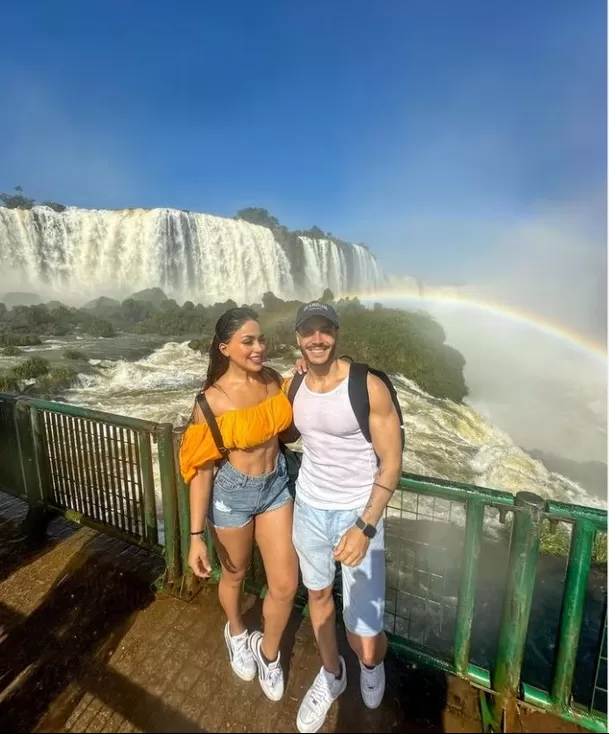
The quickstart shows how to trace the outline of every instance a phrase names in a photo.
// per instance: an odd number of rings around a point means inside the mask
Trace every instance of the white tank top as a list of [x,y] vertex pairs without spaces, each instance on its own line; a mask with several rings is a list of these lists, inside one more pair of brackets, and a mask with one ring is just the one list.
[[377,469],[377,461],[372,445],[363,437],[349,399],[347,378],[331,391],[324,393],[315,393],[307,387],[305,378],[297,392],[293,405],[294,423],[302,437],[303,457],[296,484],[297,498],[318,509],[361,509],[368,503]]

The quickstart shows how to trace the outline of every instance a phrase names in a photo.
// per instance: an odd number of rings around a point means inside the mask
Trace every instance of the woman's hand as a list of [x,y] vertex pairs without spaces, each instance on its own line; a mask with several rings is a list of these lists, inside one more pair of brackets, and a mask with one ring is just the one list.
[[205,540],[200,536],[192,536],[190,544],[188,562],[189,566],[195,575],[201,578],[209,578],[211,574],[212,569]]
[[305,359],[304,358],[300,358],[296,360],[295,365],[295,370],[298,374],[302,374],[307,372],[307,364]]

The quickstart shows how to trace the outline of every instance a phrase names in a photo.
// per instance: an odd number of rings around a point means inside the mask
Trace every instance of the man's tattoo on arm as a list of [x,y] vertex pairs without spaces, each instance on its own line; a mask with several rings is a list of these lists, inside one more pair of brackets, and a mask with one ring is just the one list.
[[380,487],[385,490],[391,493],[395,492],[395,488],[392,489],[379,482],[378,479],[385,473],[386,469],[382,467],[379,467],[374,481],[373,485]]

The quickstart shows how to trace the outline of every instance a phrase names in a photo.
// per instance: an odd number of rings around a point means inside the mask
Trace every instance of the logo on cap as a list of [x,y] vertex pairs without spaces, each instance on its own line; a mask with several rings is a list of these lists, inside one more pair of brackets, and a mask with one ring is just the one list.
[[312,309],[319,310],[329,311],[328,305],[320,302],[312,302],[310,303],[305,305],[303,309],[303,311],[307,311]]

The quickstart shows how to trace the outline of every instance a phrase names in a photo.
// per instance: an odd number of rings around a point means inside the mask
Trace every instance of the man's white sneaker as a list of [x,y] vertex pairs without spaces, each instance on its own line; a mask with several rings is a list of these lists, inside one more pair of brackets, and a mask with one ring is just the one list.
[[261,632],[255,631],[250,636],[250,648],[258,669],[258,677],[260,685],[263,691],[268,698],[273,701],[279,701],[282,697],[284,693],[284,675],[280,663],[280,653],[278,653],[277,659],[271,663],[267,663],[264,658],[262,653],[261,646],[263,637]]
[[229,623],[227,622],[224,629],[224,636],[229,655],[230,664],[235,674],[244,681],[252,681],[256,675],[257,670],[255,661],[249,646],[249,636],[247,630],[236,636],[231,636]]
[[380,704],[383,698],[385,689],[385,671],[383,662],[371,669],[362,664],[360,660],[361,673],[360,674],[360,685],[362,697],[365,704],[368,708],[373,709],[377,708]]
[[344,659],[340,655],[341,676],[337,678],[322,667],[316,677],[312,685],[304,696],[297,715],[297,729],[304,734],[311,734],[318,731],[324,723],[328,712],[332,704],[345,689],[347,684],[346,668]]

